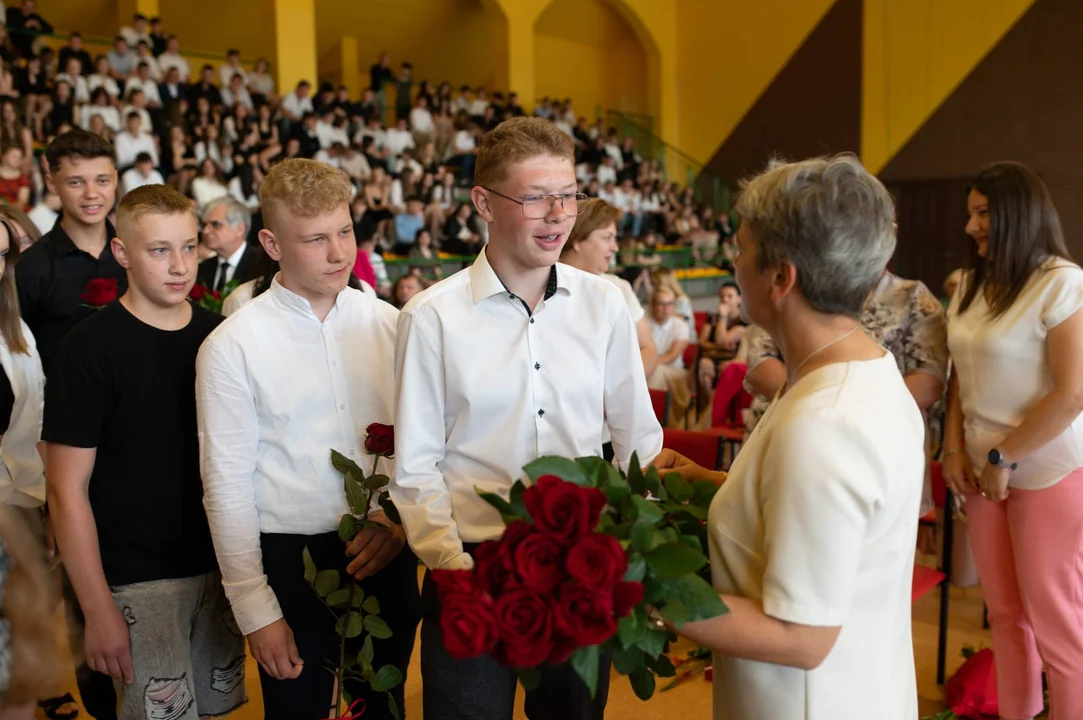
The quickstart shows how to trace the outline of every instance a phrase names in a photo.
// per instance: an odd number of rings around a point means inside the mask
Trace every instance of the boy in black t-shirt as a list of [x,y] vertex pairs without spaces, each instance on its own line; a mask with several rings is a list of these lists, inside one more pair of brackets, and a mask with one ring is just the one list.
[[224,595],[202,501],[194,396],[195,362],[200,345],[222,319],[186,300],[197,276],[197,222],[187,198],[162,184],[133,189],[120,203],[113,251],[128,277],[129,292],[74,328],[64,340],[49,372],[42,438],[47,442],[47,489],[60,550],[86,619],[85,651],[89,667],[113,677],[120,697],[120,720],[165,717],[187,720],[226,713],[244,702],[244,644]]

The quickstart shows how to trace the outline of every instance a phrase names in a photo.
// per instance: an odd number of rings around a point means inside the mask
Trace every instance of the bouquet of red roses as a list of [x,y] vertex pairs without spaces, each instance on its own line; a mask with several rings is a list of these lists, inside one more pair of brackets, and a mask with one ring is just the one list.
[[537,683],[541,666],[570,663],[594,695],[601,653],[609,654],[617,671],[630,676],[634,691],[644,700],[654,693],[655,676],[672,677],[676,670],[663,652],[671,633],[647,616],[652,605],[673,625],[720,615],[727,610],[714,589],[698,573],[705,565],[703,520],[716,488],[712,483],[689,483],[674,473],[662,480],[653,467],[643,472],[634,456],[626,476],[600,458],[571,459],[544,457],[524,468],[534,484],[515,483],[507,500],[487,492],[480,495],[500,511],[507,527],[501,539],[482,543],[475,553],[473,570],[437,570],[432,574],[440,596],[442,637],[449,654],[461,660],[491,653],[502,664],[514,668],[528,690]]

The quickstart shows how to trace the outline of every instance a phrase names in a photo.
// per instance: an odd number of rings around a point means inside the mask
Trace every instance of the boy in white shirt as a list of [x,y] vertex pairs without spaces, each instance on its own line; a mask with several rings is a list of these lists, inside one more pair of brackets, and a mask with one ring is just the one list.
[[141,152],[136,156],[134,166],[123,173],[121,180],[121,197],[141,186],[156,184],[164,186],[165,182],[162,176],[154,167],[153,159],[148,152]]
[[[201,348],[197,362],[196,392],[205,504],[227,596],[259,670],[267,720],[314,720],[328,717],[334,679],[322,665],[340,656],[336,620],[305,580],[301,557],[306,546],[318,568],[353,574],[368,597],[377,597],[393,637],[376,642],[374,666],[392,664],[405,674],[412,651],[418,619],[417,560],[405,546],[404,532],[377,507],[367,516],[384,528],[365,527],[347,546],[336,535],[340,517],[347,511],[342,475],[330,464],[332,448],[371,470],[363,449],[365,430],[370,423],[393,424],[393,358],[397,312],[392,306],[348,286],[357,251],[349,205],[352,186],[344,173],[314,160],[288,159],[271,168],[260,188],[265,227],[259,233],[260,243],[280,268],[269,289],[229,317]],[[350,696],[366,700],[365,720],[390,718],[387,699],[364,683],[345,681]],[[390,691],[403,709],[403,683]],[[361,648],[355,641],[347,650],[356,655]]]
[[[500,537],[504,527],[498,514],[477,496],[477,488],[506,495],[526,464],[545,454],[572,457],[601,454],[603,425],[609,424],[616,460],[626,464],[634,451],[645,464],[661,451],[662,433],[650,405],[634,324],[619,290],[603,279],[557,262],[584,197],[577,193],[572,140],[541,118],[514,118],[488,134],[478,154],[472,200],[481,218],[490,225],[490,240],[473,265],[412,298],[400,315],[396,359],[396,405],[399,424],[410,431],[397,435],[397,468],[390,487],[413,549],[429,569],[473,567],[472,552],[480,542]],[[465,661],[452,660],[442,645],[436,589],[427,575],[423,592],[422,664],[425,718],[431,720],[511,717],[517,678],[489,656]],[[527,694],[528,718],[601,719],[608,692],[608,662],[603,661],[595,699],[570,669],[545,671],[538,689]]]

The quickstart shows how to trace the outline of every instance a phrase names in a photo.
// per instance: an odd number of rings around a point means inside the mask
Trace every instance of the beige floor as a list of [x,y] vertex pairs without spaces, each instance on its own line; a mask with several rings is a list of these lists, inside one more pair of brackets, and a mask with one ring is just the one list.
[[[674,717],[708,719],[711,714],[711,686],[700,677],[665,693],[658,693],[648,702],[643,702],[634,696],[626,677],[614,676],[606,716],[613,718],[643,720],[669,720]],[[938,593],[932,593],[914,605],[913,632],[920,708],[922,716],[943,710],[942,693],[935,681],[938,608]],[[960,651],[964,643],[979,647],[991,645],[989,633],[981,629],[982,601],[979,588],[963,590],[953,588],[949,604],[948,675],[962,663]],[[256,664],[249,658],[247,684],[250,702],[231,716],[235,720],[260,720],[263,716]],[[421,718],[421,680],[416,651],[408,671],[406,693],[406,717]],[[522,695],[520,691],[515,719],[525,718],[522,708]],[[687,645],[678,645],[674,651],[680,652],[689,649]],[[73,675],[68,684],[75,695],[75,685]]]

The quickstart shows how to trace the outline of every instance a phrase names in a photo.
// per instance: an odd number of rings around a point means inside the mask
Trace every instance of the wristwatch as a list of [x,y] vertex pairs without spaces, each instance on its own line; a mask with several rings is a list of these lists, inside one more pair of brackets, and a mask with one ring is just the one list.
[[1013,471],[1017,469],[1017,463],[1007,461],[1002,451],[997,448],[993,448],[988,455],[988,462],[996,467]]

